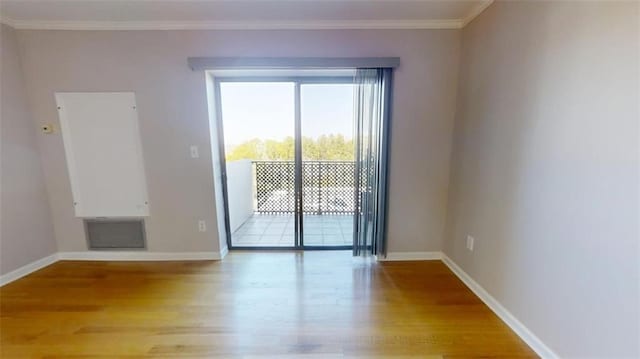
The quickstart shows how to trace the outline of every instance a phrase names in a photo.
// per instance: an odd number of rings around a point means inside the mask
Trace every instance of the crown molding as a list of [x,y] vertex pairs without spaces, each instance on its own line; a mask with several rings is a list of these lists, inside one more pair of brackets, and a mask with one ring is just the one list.
[[470,13],[463,19],[462,18],[461,28],[463,28],[469,24],[471,22],[477,17],[492,4],[493,4],[494,0],[486,0],[481,3],[472,9]]
[[399,30],[406,29],[459,29],[463,27],[463,20],[459,19],[439,20],[372,20],[350,21],[224,21],[52,21],[30,20],[17,20],[3,17],[0,21],[5,24],[20,30],[327,30],[356,29],[395,29]]
[[472,9],[468,15],[461,19],[427,20],[320,20],[298,21],[167,21],[58,21],[36,20],[16,20],[4,16],[0,18],[1,23],[20,30],[156,30],[359,30],[386,29],[390,30],[417,29],[461,29],[470,23],[494,2],[494,0],[485,0]]

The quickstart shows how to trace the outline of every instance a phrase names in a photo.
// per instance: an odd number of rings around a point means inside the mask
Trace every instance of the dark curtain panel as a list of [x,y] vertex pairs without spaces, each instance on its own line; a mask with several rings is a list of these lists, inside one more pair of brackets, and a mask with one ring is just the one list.
[[355,130],[356,162],[356,188],[355,192],[356,208],[354,223],[354,256],[366,256],[371,255],[386,256],[386,225],[389,131],[391,92],[392,70],[388,68],[379,69],[358,69],[355,79]]

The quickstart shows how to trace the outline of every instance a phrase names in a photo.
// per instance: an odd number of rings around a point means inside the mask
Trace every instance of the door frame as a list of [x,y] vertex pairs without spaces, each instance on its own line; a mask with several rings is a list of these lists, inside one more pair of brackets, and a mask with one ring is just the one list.
[[[214,76],[213,81],[213,87],[216,115],[215,117],[221,175],[224,215],[224,223],[228,250],[353,250],[353,244],[349,245],[319,246],[315,245],[311,246],[304,244],[302,180],[302,133],[301,98],[301,86],[308,84],[354,84],[354,76]],[[234,246],[232,242],[232,234],[230,228],[229,203],[227,177],[226,157],[224,137],[224,122],[222,114],[222,100],[220,84],[230,82],[240,83],[247,82],[294,83],[294,165],[295,169],[294,182],[294,212],[294,246]]]

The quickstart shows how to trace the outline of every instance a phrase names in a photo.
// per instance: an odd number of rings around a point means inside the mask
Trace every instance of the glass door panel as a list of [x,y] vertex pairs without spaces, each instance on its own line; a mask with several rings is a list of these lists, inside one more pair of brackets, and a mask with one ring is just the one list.
[[304,84],[300,85],[301,127],[301,160],[302,236],[302,244],[306,247],[351,247],[353,242],[354,188],[355,171],[353,133],[353,99],[353,84],[340,83]]
[[228,216],[230,225],[232,247],[292,247],[296,246],[295,235],[295,165],[294,160],[295,114],[294,91],[296,85],[292,82],[228,82],[220,81],[219,86],[225,150]]

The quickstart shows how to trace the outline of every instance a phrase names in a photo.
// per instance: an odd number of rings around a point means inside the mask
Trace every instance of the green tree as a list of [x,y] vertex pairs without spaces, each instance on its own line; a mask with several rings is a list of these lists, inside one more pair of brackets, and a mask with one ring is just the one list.
[[231,151],[227,151],[226,158],[227,161],[235,161],[245,159],[260,159],[261,145],[261,140],[257,139],[253,139],[233,147]]
[[[227,161],[234,161],[243,159],[256,160],[275,160],[290,161],[294,160],[294,154],[295,142],[293,137],[287,137],[280,141],[272,140],[252,139],[236,146],[227,149],[227,153],[226,157]],[[354,145],[353,140],[347,139],[341,134],[320,135],[317,139],[306,137],[302,137],[302,144],[303,160],[337,160],[350,161],[354,160]]]

